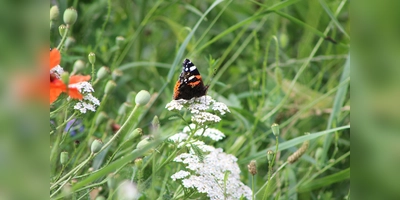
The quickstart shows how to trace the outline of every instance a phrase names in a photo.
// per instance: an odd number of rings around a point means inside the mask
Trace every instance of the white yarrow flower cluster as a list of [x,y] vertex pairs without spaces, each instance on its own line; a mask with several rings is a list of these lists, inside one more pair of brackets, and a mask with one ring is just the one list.
[[[230,199],[234,200],[239,199],[243,196],[248,199],[251,199],[252,190],[240,181],[240,169],[236,162],[237,162],[237,158],[232,155],[224,153],[221,149],[215,149],[214,147],[208,146],[213,150],[201,160],[197,155],[189,153],[184,153],[178,156],[173,160],[176,162],[180,162],[186,164],[187,171],[181,170],[170,177],[174,180],[181,180],[184,187],[195,189],[201,193],[205,193],[211,200]],[[229,173],[226,183],[224,181],[226,173]]]
[[216,101],[209,96],[201,96],[203,97],[194,98],[187,100],[181,99],[172,101],[166,105],[166,108],[171,111],[179,111],[185,107],[193,114],[191,119],[193,122],[201,125],[209,123],[216,123],[221,120],[220,116],[207,111],[212,111],[217,113],[223,115],[230,111],[228,107],[224,104]]
[[88,111],[86,110],[94,111],[92,112],[96,111],[96,107],[100,105],[100,101],[95,97],[91,93],[95,91],[94,90],[92,86],[89,82],[80,82],[78,83],[69,85],[69,88],[77,88],[82,95],[83,95],[83,99],[76,103],[74,107],[74,109],[78,110],[82,113],[86,113]]
[[188,126],[184,127],[183,131],[174,135],[170,137],[169,136],[169,140],[175,143],[179,143],[177,144],[184,143],[188,138],[192,131],[197,130],[194,132],[194,136],[200,136],[207,137],[215,141],[218,141],[224,138],[225,136],[222,132],[217,129],[213,128],[208,128],[206,125],[205,129],[203,128],[196,129],[196,125],[195,124],[191,124]]
[[[209,96],[204,96],[187,100],[182,99],[178,100],[174,100],[167,104],[166,108],[171,111],[179,111],[185,108],[192,114],[191,118],[192,124],[183,128],[183,131],[170,137],[169,140],[177,145],[177,149],[185,147],[188,151],[177,156],[173,161],[185,164],[187,170],[181,170],[170,177],[175,181],[179,180],[185,188],[195,190],[200,193],[204,193],[212,200],[230,199],[234,200],[242,198],[242,196],[250,200],[252,193],[251,189],[240,181],[240,169],[237,163],[237,158],[232,155],[224,153],[222,149],[217,149],[214,147],[206,144],[199,139],[202,137],[207,137],[215,141],[222,140],[225,136],[222,132],[217,129],[208,127],[207,124],[212,124],[221,121],[221,116],[230,112],[227,106],[221,102],[217,102]],[[228,172],[227,181],[225,178]]]
[[54,74],[57,78],[60,78],[61,74],[64,72],[63,68],[59,65],[56,66],[50,70],[50,74]]

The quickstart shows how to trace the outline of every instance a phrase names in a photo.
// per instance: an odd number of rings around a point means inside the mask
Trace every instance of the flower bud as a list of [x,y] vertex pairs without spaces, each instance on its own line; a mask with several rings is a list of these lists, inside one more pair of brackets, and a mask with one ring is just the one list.
[[271,127],[272,131],[275,136],[279,136],[280,132],[279,125],[275,123],[271,125]]
[[116,45],[117,45],[119,49],[121,49],[125,43],[125,38],[121,36],[117,36],[116,39]]
[[282,49],[286,48],[289,42],[289,39],[287,34],[285,33],[281,33],[279,37],[279,42],[280,46]]
[[150,95],[148,91],[142,90],[136,95],[135,99],[135,103],[140,106],[146,105],[149,101],[150,99]]
[[323,149],[320,147],[318,147],[315,153],[315,160],[319,161],[321,158],[323,154]]
[[136,158],[134,162],[135,166],[138,168],[140,168],[141,167],[143,163],[143,159],[141,158]]
[[93,140],[93,141],[91,145],[91,151],[92,153],[96,153],[99,152],[103,145],[102,141],[100,139],[97,139]]
[[66,26],[63,24],[61,24],[58,29],[59,29],[59,33],[62,38],[66,32]]
[[131,107],[131,104],[126,102],[125,102],[122,104],[121,105],[118,110],[118,114],[121,115],[122,115],[126,114],[127,110],[127,109]]
[[[146,138],[142,140],[137,144],[137,149],[139,149],[139,150],[144,148],[146,145],[150,143],[149,139],[147,138]],[[150,149],[144,153],[143,152],[143,156],[147,156],[151,154],[154,150],[152,149]]]
[[149,139],[148,138],[144,138],[144,139],[140,141],[137,145],[137,149],[142,149],[149,143]]
[[139,136],[143,135],[143,132],[141,128],[136,128],[136,129],[132,131],[132,132],[127,135],[127,138],[128,140],[133,139]]
[[104,78],[110,73],[110,69],[108,67],[104,66],[102,66],[97,72],[96,81],[98,81]]
[[160,123],[158,118],[159,117],[155,116],[154,117],[151,124],[152,126],[152,131],[157,132],[158,131],[160,127]]
[[109,80],[106,85],[105,87],[105,91],[104,89],[105,94],[108,94],[114,90],[116,86],[116,83],[114,81],[110,80]]
[[75,43],[75,38],[68,36],[66,40],[65,41],[65,45],[64,46],[66,49],[71,46],[71,45]]
[[251,161],[248,165],[248,170],[253,176],[257,174],[256,162],[255,160],[251,160]]
[[115,189],[116,185],[115,175],[114,173],[110,173],[109,175],[108,173],[107,180],[107,184],[109,189]]
[[73,65],[73,70],[71,74],[75,74],[81,71],[85,68],[85,64],[84,61],[83,61],[79,59],[80,60],[76,60]]
[[67,85],[69,84],[69,73],[64,71],[61,75],[61,79],[64,84]]
[[73,37],[69,36],[68,36],[65,41],[65,48],[67,48],[71,46],[72,44],[76,42],[76,41]]
[[114,133],[118,131],[121,127],[122,126],[118,124],[114,122],[114,123],[111,124],[111,128]]
[[59,15],[59,11],[58,6],[55,5],[51,7],[50,10],[50,20],[57,20],[57,19]]
[[274,71],[275,75],[276,83],[277,81],[278,86],[282,87],[283,74],[281,68],[278,66],[276,66]]
[[92,64],[93,65],[94,64],[96,60],[96,56],[95,53],[91,52],[88,54],[88,59],[91,65]]
[[61,151],[60,158],[60,162],[63,166],[64,165],[68,162],[69,158],[69,156],[68,152],[64,151],[62,153]]
[[63,20],[64,18],[64,23],[66,23],[68,25],[73,25],[76,21],[78,16],[77,11],[73,8],[72,7],[67,9],[64,11]]
[[112,71],[112,75],[111,75],[113,80],[115,80],[123,75],[123,72],[121,70],[117,69],[116,69]]
[[137,92],[133,91],[132,91],[128,93],[127,96],[126,102],[128,102],[132,104],[134,103],[134,100],[137,94]]
[[271,162],[273,158],[274,154],[275,153],[271,150],[268,150],[267,153],[267,158],[268,162]]
[[100,112],[96,119],[95,124],[97,126],[98,126],[102,123],[108,118],[107,114],[103,111],[101,112]]

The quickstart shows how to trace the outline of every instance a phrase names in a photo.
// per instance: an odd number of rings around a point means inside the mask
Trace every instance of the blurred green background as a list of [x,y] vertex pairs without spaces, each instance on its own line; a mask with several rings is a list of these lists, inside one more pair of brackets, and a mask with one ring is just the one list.
[[[108,66],[117,78],[117,88],[107,103],[106,110],[111,117],[118,118],[118,108],[126,100],[128,93],[145,89],[155,94],[152,104],[138,123],[146,131],[154,115],[159,115],[164,130],[172,130],[173,123],[164,107],[171,99],[173,86],[179,75],[183,58],[189,58],[196,64],[206,83],[212,84],[208,94],[229,106],[232,113],[223,119],[218,128],[228,137],[215,145],[238,157],[244,182],[250,186],[250,176],[245,169],[250,159],[256,159],[259,165],[259,174],[255,185],[262,186],[266,173],[266,149],[275,145],[269,126],[275,122],[282,126],[281,142],[302,136],[305,131],[313,133],[350,124],[350,64],[352,68],[352,85],[353,103],[356,107],[352,119],[357,125],[353,128],[352,191],[350,191],[350,130],[339,131],[313,140],[307,153],[300,161],[285,169],[277,183],[272,186],[271,193],[275,195],[280,191],[282,199],[344,199],[349,193],[357,199],[395,199],[399,197],[399,172],[400,167],[399,132],[399,46],[399,3],[395,1],[352,1],[326,1],[322,0],[282,1],[223,1],[211,8],[214,1],[112,1],[100,0],[96,1],[50,1],[51,5],[59,5],[61,15],[48,34],[48,4],[38,1],[14,2],[2,2],[0,8],[2,28],[0,38],[1,78],[3,95],[1,121],[4,129],[1,140],[1,153],[8,156],[8,160],[2,157],[0,189],[20,192],[22,182],[30,186],[42,181],[47,196],[48,174],[44,173],[48,154],[47,119],[47,108],[33,106],[25,108],[21,102],[10,99],[9,91],[14,74],[35,65],[38,49],[57,46],[60,40],[57,28],[62,23],[62,12],[71,5],[78,10],[78,21],[72,28],[68,46],[63,51],[62,66],[70,72],[76,59],[87,61],[88,52],[95,52],[97,57],[96,67]],[[97,96],[101,98],[106,80],[102,80],[95,87]],[[281,152],[278,164],[297,148],[292,147]],[[125,38],[125,44],[119,49],[115,42],[117,35]],[[352,21],[352,58],[350,63],[350,14]],[[38,110],[45,111],[44,118],[38,118]],[[26,186],[32,192],[38,192],[37,188]],[[82,74],[91,74],[89,66]],[[87,114],[89,120],[94,114]]]
[[[184,58],[189,58],[196,64],[206,84],[210,84],[209,95],[229,106],[232,113],[223,119],[217,128],[227,135],[226,140],[213,144],[238,157],[244,181],[249,185],[251,179],[246,167],[250,159],[257,159],[260,173],[256,176],[256,190],[264,184],[267,171],[266,149],[274,146],[275,142],[269,127],[274,123],[279,123],[282,127],[280,138],[281,143],[309,132],[313,133],[333,128],[347,126],[350,122],[350,101],[349,86],[350,82],[349,31],[350,27],[348,1],[299,1],[295,0],[283,1],[99,1],[57,1],[61,12],[71,6],[78,10],[78,19],[63,51],[62,67],[70,72],[76,59],[87,61],[88,52],[96,52],[96,67],[108,66],[118,87],[109,98],[104,110],[110,118],[118,118],[118,109],[130,93],[145,89],[154,94],[152,102],[146,112],[137,123],[147,134],[149,125],[154,115],[160,116],[162,134],[173,134],[175,124],[169,118],[172,114],[163,108],[172,98],[172,90],[181,70],[181,63]],[[279,196],[284,199],[342,199],[350,195],[350,132],[348,128],[312,140],[307,154],[298,163],[288,166],[269,189],[270,197]],[[298,147],[293,144],[289,148],[281,151],[278,156],[278,166]],[[50,36],[51,46],[56,46],[60,40],[57,24],[61,24],[55,22]],[[95,96],[101,97],[107,78],[97,83]],[[116,41],[117,36],[125,37],[125,43],[119,46]],[[92,70],[88,66],[82,74],[90,74]]]

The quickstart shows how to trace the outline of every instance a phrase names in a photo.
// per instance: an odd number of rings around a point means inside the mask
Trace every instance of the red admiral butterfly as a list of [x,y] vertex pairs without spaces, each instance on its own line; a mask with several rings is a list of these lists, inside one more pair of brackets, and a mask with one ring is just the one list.
[[189,100],[193,98],[194,97],[200,97],[205,95],[209,86],[204,84],[201,76],[195,65],[188,59],[185,59],[182,65],[183,65],[182,71],[178,80],[175,85],[174,90],[173,99],[175,100],[182,99]]

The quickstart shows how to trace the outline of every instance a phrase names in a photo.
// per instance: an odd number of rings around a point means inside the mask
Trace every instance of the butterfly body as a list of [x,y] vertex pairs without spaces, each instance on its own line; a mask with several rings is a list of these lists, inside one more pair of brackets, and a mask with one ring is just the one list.
[[207,91],[208,87],[208,86],[204,85],[202,78],[197,68],[189,59],[185,59],[182,65],[183,66],[182,71],[178,80],[175,85],[174,90],[173,99],[175,100],[182,99],[189,100],[195,97],[200,97],[205,95]]

